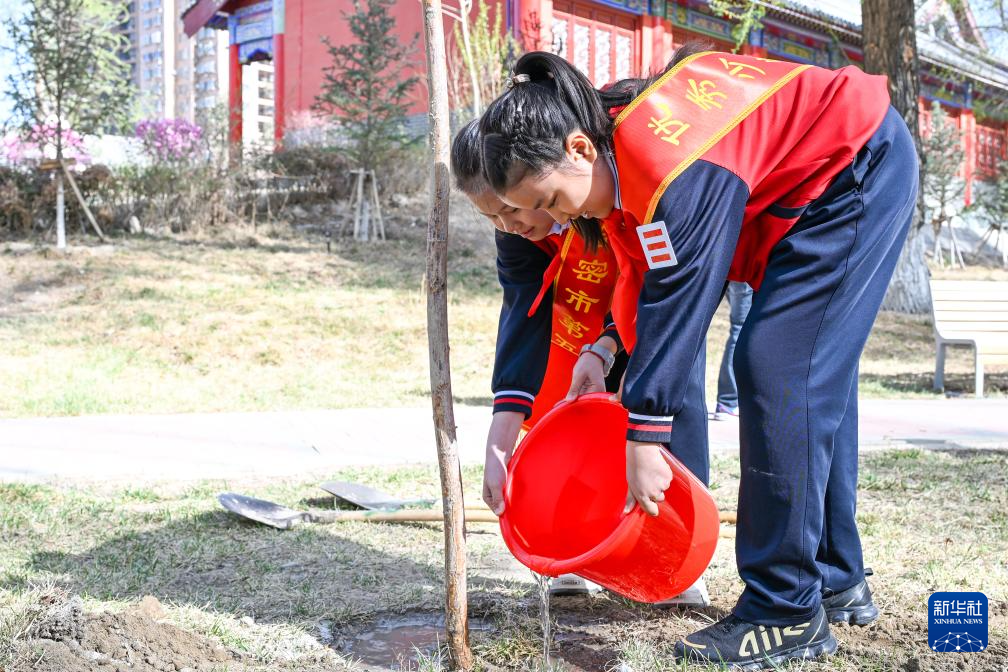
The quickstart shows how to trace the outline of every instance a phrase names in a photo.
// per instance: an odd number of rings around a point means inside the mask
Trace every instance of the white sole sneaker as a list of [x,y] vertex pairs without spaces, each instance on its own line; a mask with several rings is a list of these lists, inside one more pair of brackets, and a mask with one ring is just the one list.
[[654,606],[659,608],[686,607],[701,608],[710,606],[710,598],[703,577],[700,577],[696,582],[679,595],[672,598],[654,603]]
[[557,595],[589,595],[601,592],[603,587],[591,581],[585,579],[574,574],[564,574],[552,580],[550,585],[549,592],[550,596]]

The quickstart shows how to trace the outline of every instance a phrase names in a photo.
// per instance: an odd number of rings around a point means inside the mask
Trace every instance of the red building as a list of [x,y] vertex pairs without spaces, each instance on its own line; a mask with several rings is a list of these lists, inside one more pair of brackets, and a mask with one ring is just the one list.
[[[506,26],[526,49],[548,49],[564,56],[584,71],[596,85],[663,67],[678,44],[699,38],[729,52],[735,45],[731,21],[715,15],[704,0],[487,0],[496,10],[505,12]],[[337,44],[352,39],[340,14],[353,6],[349,0],[196,0],[182,15],[186,32],[191,35],[205,25],[230,30],[232,138],[241,140],[241,65],[258,59],[272,59],[275,72],[275,131],[278,144],[283,138],[286,122],[295,112],[310,110],[322,86],[323,68],[330,63],[323,37]],[[920,53],[922,126],[928,130],[931,101],[940,101],[961,129],[966,157],[962,173],[969,184],[975,176],[989,176],[1008,149],[1008,65],[991,57],[966,3],[931,0],[918,12],[918,46]],[[771,4],[753,0],[767,9],[761,29],[750,32],[739,49],[743,52],[835,68],[863,62],[859,0],[780,0]],[[422,32],[421,8],[417,0],[395,3],[396,29],[406,42]],[[422,115],[426,108],[424,87],[418,87],[414,112]],[[452,39],[453,19],[445,17],[446,34]]]

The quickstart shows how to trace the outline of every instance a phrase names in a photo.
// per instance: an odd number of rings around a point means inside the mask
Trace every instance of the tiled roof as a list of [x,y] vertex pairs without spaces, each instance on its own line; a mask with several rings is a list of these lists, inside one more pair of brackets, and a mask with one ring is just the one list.
[[[956,43],[936,37],[930,30],[919,27],[917,31],[917,44],[920,57],[923,61],[964,71],[980,82],[1008,90],[1008,64],[995,58],[975,45],[966,42]],[[861,30],[861,3],[857,0],[777,0],[773,4],[765,3],[772,11],[775,7],[799,13],[859,34]]]

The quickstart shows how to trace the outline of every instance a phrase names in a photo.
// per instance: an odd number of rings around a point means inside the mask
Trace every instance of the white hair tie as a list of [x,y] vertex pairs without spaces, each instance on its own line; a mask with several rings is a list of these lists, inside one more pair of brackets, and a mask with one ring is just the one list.
[[527,74],[521,73],[523,74],[516,74],[511,77],[509,81],[509,88],[513,88],[519,84],[526,83],[531,81],[531,77]]

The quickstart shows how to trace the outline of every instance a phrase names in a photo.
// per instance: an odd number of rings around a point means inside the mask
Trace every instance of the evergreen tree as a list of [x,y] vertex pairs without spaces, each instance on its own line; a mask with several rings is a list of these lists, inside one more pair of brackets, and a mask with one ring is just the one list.
[[996,173],[986,189],[978,190],[978,200],[976,207],[981,217],[987,223],[988,228],[977,245],[977,253],[981,250],[982,244],[990,240],[995,249],[1001,252],[1002,265],[1008,267],[1008,241],[1002,240],[1002,236],[1008,234],[1008,159],[999,161]]
[[395,22],[389,11],[393,4],[393,0],[354,0],[352,13],[342,13],[355,41],[336,46],[325,40],[333,64],[324,69],[324,83],[315,105],[319,110],[337,117],[339,125],[348,142],[347,151],[354,163],[365,170],[372,170],[402,147],[416,140],[405,132],[403,122],[409,106],[408,96],[419,78],[408,74],[409,60],[416,50],[417,35],[407,44],[393,33]]
[[923,142],[922,152],[926,158],[926,168],[922,187],[926,213],[925,220],[931,224],[934,236],[933,254],[936,260],[944,266],[939,239],[942,228],[949,227],[950,247],[950,262],[952,266],[962,263],[961,253],[950,224],[952,217],[956,215],[963,198],[965,183],[958,175],[965,157],[960,131],[950,119],[938,102],[933,102],[930,130]]

